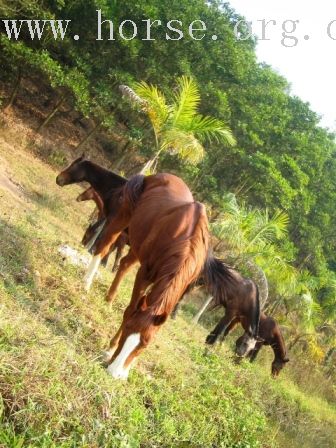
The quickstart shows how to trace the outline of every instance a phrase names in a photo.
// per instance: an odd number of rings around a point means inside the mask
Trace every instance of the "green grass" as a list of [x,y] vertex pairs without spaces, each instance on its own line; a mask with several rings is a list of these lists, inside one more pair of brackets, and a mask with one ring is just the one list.
[[57,250],[62,243],[81,250],[79,243],[92,205],[74,201],[81,187],[73,186],[61,189],[55,185],[56,171],[16,144],[15,150],[9,151],[10,144],[3,135],[0,139],[0,157],[5,161],[12,178],[19,182],[24,192],[20,200],[11,192],[0,190],[0,363],[0,447],[149,447],[290,447],[332,447],[336,438],[336,409],[322,397],[309,394],[290,378],[285,370],[278,381],[271,380],[269,373],[269,356],[254,365],[243,362],[239,367],[231,361],[230,343],[218,347],[208,356],[204,356],[205,328],[191,324],[192,304],[187,305],[176,321],[169,320],[162,328],[153,342],[141,356],[127,383],[113,380],[100,362],[100,354],[120,324],[122,313],[130,297],[133,275],[129,275],[121,287],[118,297],[110,309],[104,301],[104,295],[111,281],[112,274],[104,268],[89,294],[84,293],[82,286],[84,268],[65,263]]

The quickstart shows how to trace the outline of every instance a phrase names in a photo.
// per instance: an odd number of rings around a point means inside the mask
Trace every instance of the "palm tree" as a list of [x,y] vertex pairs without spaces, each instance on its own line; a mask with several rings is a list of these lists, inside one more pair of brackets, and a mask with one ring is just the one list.
[[279,296],[290,296],[296,292],[297,286],[297,271],[290,263],[287,255],[281,248],[278,242],[283,240],[287,234],[288,216],[279,210],[271,215],[268,210],[253,209],[243,205],[239,206],[235,194],[229,193],[223,197],[221,207],[223,211],[211,225],[212,232],[218,240],[215,250],[219,250],[225,258],[229,259],[235,264],[247,269],[260,287],[262,306],[267,300],[269,287],[268,281],[275,285]]
[[201,115],[197,112],[200,104],[200,94],[197,85],[193,79],[184,76],[178,79],[178,89],[170,104],[162,92],[155,86],[143,82],[135,84],[133,91],[127,86],[120,86],[122,93],[130,98],[132,102],[137,103],[148,116],[153,131],[155,147],[152,159],[146,163],[145,169],[155,170],[160,156],[162,152],[168,151],[192,163],[198,163],[204,156],[204,143],[214,140],[230,146],[235,145],[235,140],[230,130],[222,121],[215,118]]

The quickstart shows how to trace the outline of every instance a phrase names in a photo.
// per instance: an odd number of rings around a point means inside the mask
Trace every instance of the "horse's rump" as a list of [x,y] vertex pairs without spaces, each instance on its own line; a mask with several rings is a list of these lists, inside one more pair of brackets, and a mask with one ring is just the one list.
[[[160,325],[172,311],[187,287],[191,283],[198,277],[203,267],[208,249],[208,223],[204,206],[196,201],[179,207],[168,213],[168,221],[161,220],[161,224],[170,224],[175,220],[179,224],[178,220],[183,214],[184,230],[180,227],[178,234],[173,237],[168,234],[163,235],[157,230],[155,238],[145,247],[145,251],[141,255],[146,261],[146,266],[148,277],[153,285],[141,302],[134,318],[138,327],[145,329],[153,325]],[[168,236],[166,243],[164,242],[165,236]],[[165,228],[161,227],[163,233]]]

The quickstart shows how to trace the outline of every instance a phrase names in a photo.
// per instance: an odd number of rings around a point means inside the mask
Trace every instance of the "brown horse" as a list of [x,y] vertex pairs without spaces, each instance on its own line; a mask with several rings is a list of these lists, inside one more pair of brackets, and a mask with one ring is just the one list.
[[[82,239],[82,244],[90,250],[101,230],[105,222],[103,218],[106,218],[105,214],[105,210],[108,206],[108,204],[105,204],[99,195],[92,186],[78,196],[76,200],[79,202],[83,201],[92,200],[94,201],[97,207],[98,211],[98,215],[97,219],[95,223],[90,224],[86,230]],[[110,254],[114,251],[116,251],[115,260],[112,269],[112,273],[117,271],[122,254],[124,248],[129,242],[128,234],[124,231],[119,237],[111,248],[107,256],[102,260],[102,264],[106,265]]]
[[252,280],[243,278],[238,272],[228,266],[220,260],[216,258],[212,258],[207,260],[203,273],[206,287],[212,295],[214,299],[214,306],[224,306],[225,310],[225,315],[206,338],[206,343],[211,345],[215,343],[221,335],[222,339],[240,322],[247,334],[246,341],[250,350],[254,348],[258,339],[258,334],[260,314],[259,292],[257,286]]
[[96,246],[96,257],[101,257],[122,229],[128,227],[132,251],[140,261],[140,267],[136,276],[131,301],[124,314],[123,322],[118,332],[111,342],[108,356],[112,362],[107,369],[113,376],[123,378],[127,377],[131,362],[149,342],[157,330],[171,312],[189,284],[197,278],[204,264],[208,247],[208,228],[204,206],[194,201],[190,191],[180,178],[168,174],[159,174],[145,178],[138,176],[130,180],[124,189],[120,211],[109,223]]
[[275,356],[272,363],[271,372],[273,377],[277,377],[282,369],[289,360],[287,357],[286,346],[279,326],[275,320],[271,317],[267,316],[263,313],[261,313],[259,327],[259,339],[253,350],[249,350],[247,339],[248,336],[246,332],[236,340],[236,354],[241,357],[246,356],[253,362],[263,345],[268,345],[272,347]]
[[98,210],[98,215],[97,220],[101,220],[104,216],[105,218],[104,205],[103,201],[99,194],[95,191],[93,187],[90,187],[87,189],[82,193],[77,196],[76,200],[79,202],[85,201],[92,200],[94,201]]

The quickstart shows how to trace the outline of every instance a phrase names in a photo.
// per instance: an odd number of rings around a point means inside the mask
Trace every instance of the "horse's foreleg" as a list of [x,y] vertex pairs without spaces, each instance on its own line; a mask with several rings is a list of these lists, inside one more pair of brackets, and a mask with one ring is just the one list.
[[218,339],[219,337],[223,332],[224,338],[233,327],[236,323],[236,321],[235,316],[230,313],[228,315],[227,312],[208,336],[207,336],[206,340],[206,344],[213,345]]
[[137,261],[137,257],[134,254],[131,249],[130,250],[127,255],[122,258],[117,272],[109,290],[107,294],[106,299],[108,302],[112,302],[117,292],[118,287],[121,281],[124,276]]
[[[125,347],[128,337],[124,338],[123,342],[120,344],[121,337],[128,320],[138,308],[141,300],[144,296],[146,289],[150,283],[146,277],[145,269],[141,266],[137,273],[133,288],[131,300],[124,313],[122,324],[115,336],[111,340],[109,349],[106,353],[109,358],[109,362],[114,361],[108,368],[109,373],[116,378],[126,378],[130,367],[130,363],[124,364],[129,354],[125,357],[123,351],[127,351]],[[131,337],[138,336],[134,332]]]
[[92,283],[94,277],[99,267],[101,260],[108,254],[109,250],[112,245],[116,240],[120,234],[123,229],[127,227],[129,219],[127,220],[121,216],[117,216],[110,219],[106,224],[101,234],[98,238],[95,243],[94,254],[91,261],[84,279],[85,284],[85,288],[88,292]]
[[250,362],[254,362],[263,344],[258,342],[257,342],[254,349],[250,352],[249,353],[247,356],[249,358]]

